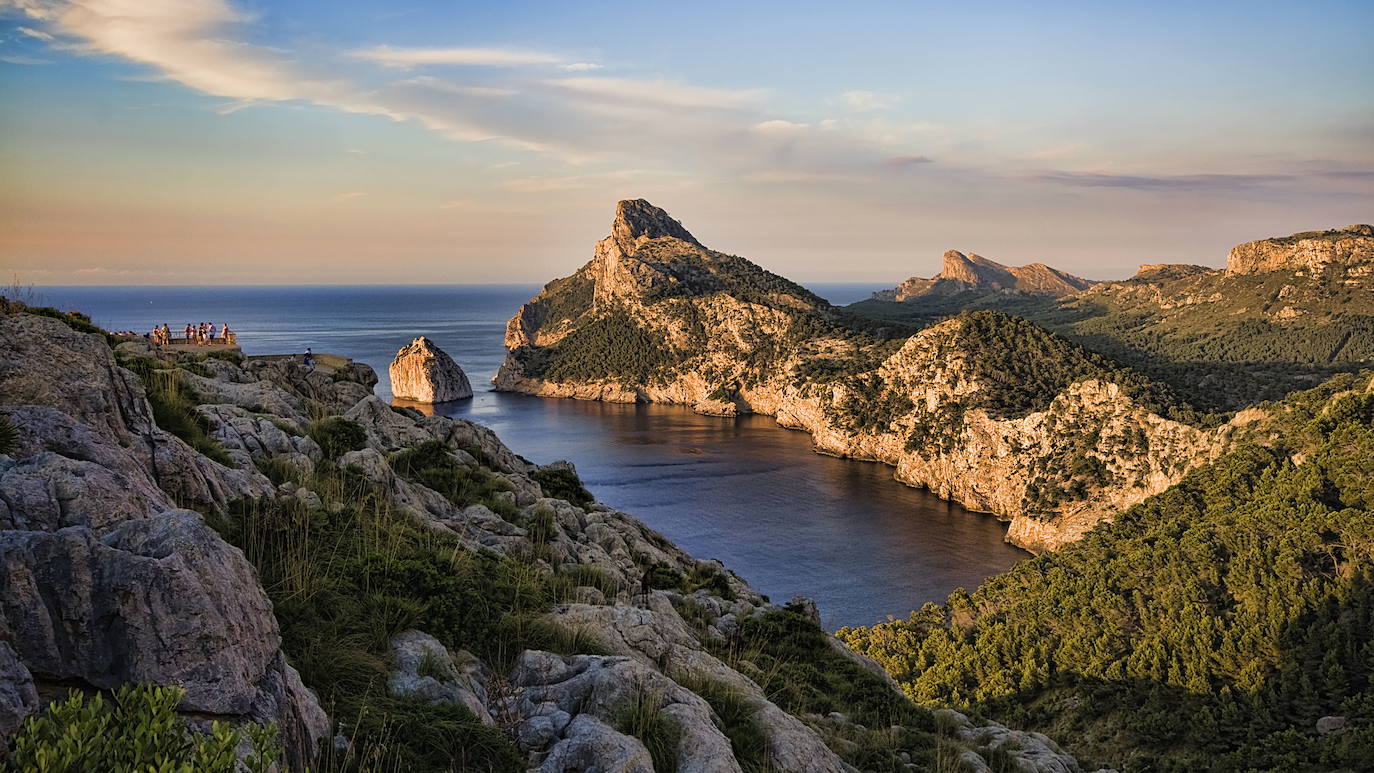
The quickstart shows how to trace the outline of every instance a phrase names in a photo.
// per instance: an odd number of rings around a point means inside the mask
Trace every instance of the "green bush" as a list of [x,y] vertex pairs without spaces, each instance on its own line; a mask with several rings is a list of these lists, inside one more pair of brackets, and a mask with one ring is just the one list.
[[539,484],[545,496],[564,500],[579,507],[586,508],[594,502],[594,497],[585,487],[575,472],[566,469],[542,467],[531,472],[529,476]]
[[392,469],[403,478],[430,488],[460,507],[481,504],[508,519],[518,515],[518,510],[505,498],[496,497],[498,493],[511,491],[511,486],[506,480],[482,466],[475,467],[460,463],[447,446],[441,441],[434,440],[420,443],[399,452],[391,458]]
[[366,429],[359,423],[342,417],[334,416],[312,422],[307,431],[308,436],[314,440],[322,449],[326,458],[337,459],[345,453],[363,449],[367,441]]
[[253,750],[244,762],[253,773],[268,771],[280,756],[275,727],[251,725],[238,728],[216,721],[208,734],[193,733],[175,711],[185,692],[180,688],[145,684],[120,687],[109,701],[100,693],[89,699],[74,689],[66,700],[51,703],[42,713],[28,719],[13,739],[10,758],[3,769],[31,773],[66,773],[78,771],[108,771],[112,773],[143,773],[150,771],[173,773],[229,773],[236,770],[238,746],[247,737]]

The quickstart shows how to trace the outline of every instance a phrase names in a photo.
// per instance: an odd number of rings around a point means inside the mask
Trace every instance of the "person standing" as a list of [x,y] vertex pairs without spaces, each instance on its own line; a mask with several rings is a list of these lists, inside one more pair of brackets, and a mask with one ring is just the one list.
[[184,343],[188,344],[192,343],[193,331],[192,325],[188,322],[185,327],[184,332]]
[[311,347],[307,347],[303,356],[303,364],[309,367],[313,367],[315,363]]

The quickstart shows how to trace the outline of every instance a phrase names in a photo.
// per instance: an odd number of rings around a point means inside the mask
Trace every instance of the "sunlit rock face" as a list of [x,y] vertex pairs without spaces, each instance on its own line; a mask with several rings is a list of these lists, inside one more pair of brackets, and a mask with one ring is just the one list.
[[1362,268],[1365,275],[1374,264],[1374,227],[1365,223],[1327,231],[1298,233],[1289,236],[1258,240],[1237,245],[1229,252],[1226,271],[1228,275],[1264,273],[1284,269],[1313,272],[1319,272],[1331,267],[1345,272]]
[[916,300],[928,296],[938,296],[972,292],[1015,292],[1056,297],[1069,295],[1092,286],[1094,282],[1067,273],[1041,263],[1030,264],[1025,266],[1007,266],[979,255],[951,250],[944,253],[942,272],[930,278],[912,277],[894,288],[875,292],[872,299],[898,302]]
[[423,403],[438,403],[473,397],[473,392],[469,380],[460,366],[447,354],[426,337],[421,336],[399,350],[389,367],[393,397]]

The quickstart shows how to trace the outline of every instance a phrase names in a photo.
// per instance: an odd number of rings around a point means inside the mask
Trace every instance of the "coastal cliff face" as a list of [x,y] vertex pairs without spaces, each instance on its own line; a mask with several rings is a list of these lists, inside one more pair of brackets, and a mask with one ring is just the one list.
[[1094,282],[1071,275],[1040,263],[1023,266],[1007,266],[972,253],[966,254],[952,250],[944,253],[942,272],[930,278],[911,277],[893,289],[874,292],[873,300],[904,302],[931,296],[951,295],[956,293],[1015,291],[1035,295],[1059,297],[1071,294],[1090,287]]
[[196,727],[210,719],[277,724],[291,769],[344,770],[355,764],[426,769],[689,771],[905,769],[946,754],[977,770],[996,754],[1024,770],[1077,773],[1079,764],[1046,737],[911,704],[883,671],[821,630],[811,603],[773,604],[716,561],[695,559],[629,515],[593,501],[569,463],[531,465],[480,424],[383,404],[372,392],[377,376],[363,364],[307,367],[292,359],[198,357],[76,330],[63,320],[20,311],[0,315],[0,420],[17,428],[18,442],[0,454],[0,739],[68,689],[108,690],[133,681],[184,686],[181,712]]
[[662,210],[650,210],[646,202],[621,202],[610,237],[597,245],[593,259],[574,275],[551,283],[512,318],[507,334],[508,358],[495,379],[496,388],[546,396],[624,402],[644,401],[686,404],[703,413],[726,416],[750,412],[773,415],[781,425],[810,432],[820,453],[888,463],[899,480],[1011,521],[1009,540],[1034,551],[1051,550],[1174,482],[1223,443],[1228,428],[1203,429],[1164,416],[1169,396],[1027,322],[988,312],[954,318],[919,332],[857,323],[806,290],[737,258],[705,249]]

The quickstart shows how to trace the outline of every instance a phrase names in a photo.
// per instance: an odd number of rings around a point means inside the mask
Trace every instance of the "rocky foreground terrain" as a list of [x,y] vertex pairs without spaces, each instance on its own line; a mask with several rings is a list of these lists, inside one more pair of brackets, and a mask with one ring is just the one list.
[[624,402],[643,401],[688,404],[703,413],[727,416],[750,412],[773,415],[782,426],[809,431],[821,453],[888,463],[899,480],[1010,521],[1009,541],[1034,551],[1052,550],[1137,502],[1163,490],[1224,447],[1236,424],[1200,417],[1168,389],[1020,319],[989,311],[956,316],[921,330],[856,319],[794,284],[739,258],[708,250],[665,212],[642,200],[620,202],[610,236],[596,245],[593,259],[572,275],[552,282],[510,320],[505,341],[511,352],[496,379],[496,388],[547,396]]
[[[219,358],[165,353],[141,341],[117,342],[70,316],[11,305],[0,321],[0,414],[17,429],[17,441],[0,456],[0,731],[8,737],[47,701],[70,690],[106,690],[131,682],[182,685],[180,712],[195,724],[215,719],[276,724],[291,769],[538,769],[542,771],[964,770],[1078,771],[1078,764],[1045,736],[910,704],[883,671],[819,629],[814,607],[802,600],[775,606],[716,562],[694,559],[632,517],[592,501],[568,463],[534,466],[478,424],[386,406],[372,392],[376,374],[363,365],[307,367],[291,359]],[[1153,443],[1195,444],[1195,433],[1146,416],[1106,383],[1066,391],[1062,405],[1149,429]],[[605,279],[657,276],[613,242],[606,247]],[[767,311],[724,300],[718,310],[766,324]],[[615,280],[596,289],[608,297],[643,288]]]

